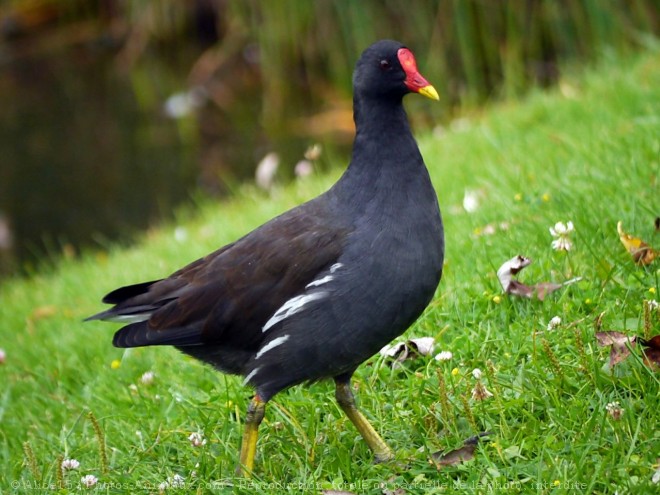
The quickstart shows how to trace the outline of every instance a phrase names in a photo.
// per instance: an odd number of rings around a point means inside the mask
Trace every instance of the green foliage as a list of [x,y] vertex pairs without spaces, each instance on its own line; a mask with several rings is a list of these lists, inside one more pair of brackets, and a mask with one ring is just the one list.
[[[355,379],[360,407],[396,451],[399,463],[372,465],[370,452],[334,402],[331,384],[297,387],[276,397],[268,406],[259,441],[256,479],[249,481],[234,478],[244,414],[250,394],[239,378],[223,376],[169,348],[112,349],[112,324],[80,322],[82,318],[99,310],[98,297],[120,285],[159,277],[246,232],[276,214],[327,188],[339,173],[298,182],[265,198],[247,187],[221,205],[203,200],[194,218],[182,213],[176,225],[149,233],[139,246],[62,261],[58,267],[31,279],[5,282],[0,288],[0,345],[7,353],[0,370],[0,488],[35,493],[31,486],[75,486],[83,475],[95,474],[104,493],[158,491],[161,483],[177,484],[174,475],[183,475],[188,491],[230,493],[316,492],[331,488],[375,494],[401,486],[409,493],[477,493],[506,489],[506,493],[650,493],[659,450],[660,397],[658,376],[633,355],[613,371],[604,368],[608,350],[596,347],[592,323],[604,311],[603,327],[633,334],[643,333],[643,300],[659,298],[659,264],[637,267],[617,240],[616,221],[658,247],[654,231],[660,172],[660,64],[657,52],[623,62],[617,59],[582,77],[562,80],[557,91],[532,94],[525,102],[506,104],[418,138],[439,195],[446,225],[447,255],[445,275],[433,304],[406,335],[436,337],[437,351],[450,350],[454,358],[445,362],[421,357],[393,371],[376,356],[358,370]],[[582,280],[539,302],[502,295],[495,273],[500,264],[518,253],[535,261],[519,276],[524,282],[561,281],[580,275]],[[491,431],[490,440],[480,443],[471,462],[438,470],[427,461],[431,452],[455,448],[480,431]],[[575,227],[571,252],[553,252],[548,227],[571,220]],[[481,383],[494,395],[480,402],[472,398],[474,368],[482,369]],[[480,207],[470,215],[460,207],[466,189],[479,191]],[[74,458],[81,462],[79,469],[60,472],[61,458]],[[625,410],[618,421],[606,409],[615,401]],[[194,446],[188,438],[192,432],[202,432],[207,444]],[[650,315],[651,334],[660,333],[658,313]],[[563,321],[554,331],[546,327],[553,315]],[[153,382],[140,379],[147,370],[156,373]]]
[[279,127],[278,122],[288,107],[296,106],[302,88],[326,89],[329,79],[334,87],[343,87],[348,94],[355,56],[376,39],[385,38],[399,39],[413,48],[430,80],[437,82],[445,104],[473,106],[495,95],[519,95],[536,84],[545,85],[558,79],[560,65],[570,62],[589,62],[608,50],[623,51],[644,43],[644,37],[658,32],[655,3],[647,0],[622,1],[574,0],[512,0],[487,2],[480,0],[425,1],[407,2],[377,0],[317,2],[301,2],[296,0],[268,2],[253,0],[227,3],[226,28],[229,37],[236,36],[256,43],[259,49],[264,99],[264,121],[266,128]]
[[[356,55],[376,40],[382,38],[399,39],[413,48],[431,81],[436,81],[446,106],[473,106],[498,95],[519,95],[536,85],[546,85],[557,80],[560,67],[568,62],[589,63],[610,51],[623,52],[649,44],[659,32],[657,6],[655,0],[419,0],[412,2],[389,0],[336,0],[332,1],[266,0],[183,2],[176,0],[162,0],[157,2],[110,2],[92,9],[83,2],[56,3],[60,26],[64,32],[78,20],[83,27],[92,21],[122,47],[117,60],[119,65],[135,74],[135,95],[142,101],[152,99],[162,86],[159,81],[145,78],[149,55],[160,52],[165,58],[182,61],[188,59],[191,84],[208,84],[212,91],[217,84],[231,88],[233,83],[244,81],[243,64],[258,67],[262,96],[262,123],[272,140],[283,130],[282,119],[300,116],[311,108],[321,108],[336,97],[335,88],[344,88],[345,95],[349,95],[351,75]],[[20,27],[22,15],[29,18],[30,9],[15,8],[9,17]],[[35,1],[33,11],[49,13],[52,0]],[[193,52],[200,53],[208,47],[208,51],[194,64],[189,58]]]

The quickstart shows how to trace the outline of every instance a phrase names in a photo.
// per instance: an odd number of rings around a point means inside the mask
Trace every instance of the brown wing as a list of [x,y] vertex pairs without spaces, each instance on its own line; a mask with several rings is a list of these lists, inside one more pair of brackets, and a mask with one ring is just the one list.
[[221,344],[239,349],[257,349],[263,338],[262,326],[286,301],[304,290],[305,286],[336,261],[340,254],[349,229],[328,218],[322,210],[314,209],[309,202],[304,215],[295,209],[273,220],[235,242],[185,267],[163,280],[121,288],[107,295],[104,301],[116,304],[113,308],[90,318],[120,321],[144,320],[124,327],[116,334],[114,344],[122,347],[163,344],[184,346],[206,343]]

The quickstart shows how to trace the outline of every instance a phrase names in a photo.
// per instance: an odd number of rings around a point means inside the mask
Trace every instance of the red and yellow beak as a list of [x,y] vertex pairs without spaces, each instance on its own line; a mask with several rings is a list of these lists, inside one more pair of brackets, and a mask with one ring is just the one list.
[[406,48],[400,48],[397,53],[398,59],[406,75],[404,83],[412,92],[415,92],[434,100],[439,100],[439,96],[436,90],[418,71],[416,61],[411,51]]

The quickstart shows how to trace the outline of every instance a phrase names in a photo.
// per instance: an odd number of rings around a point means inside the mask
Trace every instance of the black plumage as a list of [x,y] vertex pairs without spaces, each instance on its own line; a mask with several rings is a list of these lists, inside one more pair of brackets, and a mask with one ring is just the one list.
[[241,460],[244,469],[251,472],[257,431],[267,401],[283,389],[304,382],[333,377],[337,384],[337,398],[380,461],[392,456],[390,450],[356,409],[347,383],[357,367],[412,324],[431,300],[441,277],[444,252],[443,226],[434,189],[408,123],[402,104],[403,96],[412,91],[437,99],[437,93],[418,72],[412,53],[399,42],[383,40],[365,50],[355,68],[353,83],[356,133],[351,162],[340,180],[324,194],[280,215],[236,241],[183,268],[164,279],[120,288],[102,299],[114,307],[89,318],[129,322],[115,334],[113,344],[118,347],[171,345],[227,373],[243,375],[246,382],[257,390],[248,414]]

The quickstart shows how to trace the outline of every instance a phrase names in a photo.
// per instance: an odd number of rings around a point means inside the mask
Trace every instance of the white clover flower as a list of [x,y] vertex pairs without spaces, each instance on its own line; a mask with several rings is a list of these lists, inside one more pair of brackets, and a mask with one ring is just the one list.
[[307,160],[301,160],[294,166],[294,175],[299,178],[307,177],[311,175],[314,171],[313,165],[311,161]]
[[187,91],[185,91],[173,94],[168,97],[163,106],[163,110],[166,116],[172,119],[180,119],[190,114],[196,109],[202,106],[208,99],[208,93],[204,87],[196,86]]
[[606,406],[606,410],[611,417],[615,420],[620,420],[625,410],[621,407],[618,401],[613,402],[609,403]]
[[[658,301],[654,299],[647,301],[648,308],[651,310],[656,310],[660,307],[660,303],[658,303]],[[2,351],[0,348],[0,356],[2,355]],[[2,362],[2,360],[0,357],[0,362]]]
[[184,477],[176,473],[173,477],[168,477],[166,481],[160,483],[158,486],[159,493],[164,493],[167,489],[172,488],[177,489],[181,488],[185,488],[185,481]]
[[554,227],[550,227],[550,233],[555,237],[562,235],[568,235],[574,231],[574,226],[572,221],[568,221],[566,225],[562,222],[557,222]]
[[188,232],[186,228],[181,226],[177,226],[174,231],[174,237],[176,241],[182,243],[187,241],[189,236],[188,237]]
[[140,378],[140,383],[144,385],[151,385],[153,382],[155,377],[155,373],[152,371],[146,371]]
[[570,251],[572,248],[572,242],[566,237],[560,237],[560,238],[553,240],[551,244],[552,248],[557,251]]
[[550,331],[555,329],[561,325],[561,318],[558,316],[554,316],[549,322],[547,326],[547,330]]
[[79,461],[75,459],[68,459],[68,458],[63,460],[61,464],[61,468],[65,470],[72,470],[77,469],[80,465]]
[[257,166],[255,173],[255,183],[260,188],[267,191],[271,190],[274,184],[276,175],[280,162],[280,158],[278,154],[274,152],[270,152],[264,156]]
[[483,229],[482,234],[485,235],[494,235],[496,232],[496,227],[495,225],[491,223],[492,224],[487,224]]
[[437,361],[446,361],[452,359],[453,355],[450,351],[443,351],[439,353],[433,358]]
[[482,377],[483,373],[482,372],[479,368],[475,368],[472,372],[473,377],[478,380]]
[[6,358],[6,353],[4,349],[0,348],[0,364],[2,364],[5,362]]
[[552,242],[552,248],[559,251],[563,250],[566,251],[570,251],[572,247],[572,243],[569,237],[571,233],[575,231],[572,221],[568,221],[566,225],[562,222],[557,222],[554,227],[549,227],[550,234],[555,238]]
[[169,485],[173,488],[185,488],[185,481],[184,477],[176,473],[173,477],[169,478],[168,479]]
[[97,478],[93,475],[86,475],[81,478],[80,482],[84,487],[89,488],[93,487],[94,486],[98,483],[98,478]]
[[466,189],[464,193],[463,203],[462,203],[464,210],[468,213],[472,213],[476,211],[479,207],[479,195],[478,191]]
[[304,154],[305,159],[312,161],[318,160],[321,157],[323,149],[322,145],[319,143],[315,143],[308,147]]
[[472,391],[472,398],[475,400],[484,400],[493,396],[493,394],[485,387],[481,381],[478,381],[476,385]]
[[191,443],[194,447],[199,447],[205,445],[207,441],[204,437],[203,433],[198,432],[194,432],[190,434],[188,438]]

